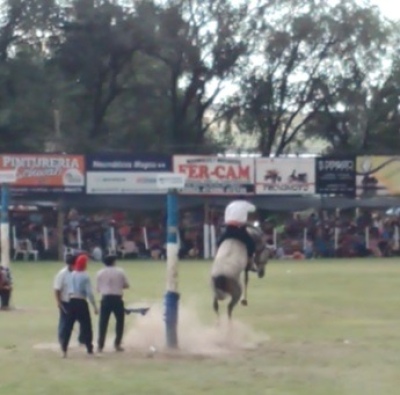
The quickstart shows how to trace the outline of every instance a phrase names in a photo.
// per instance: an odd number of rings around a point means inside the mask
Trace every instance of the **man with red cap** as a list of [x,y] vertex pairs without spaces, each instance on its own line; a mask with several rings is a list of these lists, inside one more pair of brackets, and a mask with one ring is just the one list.
[[[68,289],[68,278],[72,273],[77,256],[69,254],[65,258],[66,266],[58,272],[54,279],[53,287],[56,301],[59,312],[58,335],[60,345],[64,336],[63,335],[65,328],[69,307],[69,298],[70,300]],[[82,331],[80,329],[78,340],[79,344],[84,344],[82,335]]]
[[82,336],[87,349],[88,354],[93,354],[93,334],[91,317],[87,300],[89,299],[94,309],[95,314],[99,314],[92,289],[90,277],[86,271],[88,258],[86,255],[82,254],[75,259],[74,270],[68,278],[68,291],[70,298],[69,309],[66,322],[64,334],[61,344],[64,359],[67,355],[67,351],[74,324],[77,320],[81,324]]

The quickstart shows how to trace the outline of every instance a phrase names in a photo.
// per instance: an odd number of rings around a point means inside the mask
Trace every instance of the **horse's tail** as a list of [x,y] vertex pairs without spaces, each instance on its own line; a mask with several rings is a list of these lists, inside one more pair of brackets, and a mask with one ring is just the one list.
[[213,286],[215,295],[218,300],[224,300],[227,296],[227,290],[228,282],[226,276],[222,275],[218,275],[218,276],[212,278]]

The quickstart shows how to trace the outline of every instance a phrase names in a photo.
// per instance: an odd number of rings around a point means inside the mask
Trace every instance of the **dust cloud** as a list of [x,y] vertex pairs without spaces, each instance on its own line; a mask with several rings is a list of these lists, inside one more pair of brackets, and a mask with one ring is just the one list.
[[[176,355],[185,356],[220,357],[257,349],[262,344],[270,339],[266,334],[256,332],[248,325],[234,318],[231,323],[227,319],[225,305],[221,310],[221,319],[218,323],[216,317],[214,322],[210,324],[203,323],[199,317],[195,303],[181,303],[179,304],[178,323],[178,333],[179,349]],[[164,306],[160,303],[150,304],[144,303],[151,308],[145,316],[135,313],[125,316],[125,327],[123,345],[127,353],[133,352],[133,355],[151,357],[162,355],[168,356],[172,354],[166,348],[165,338]],[[111,314],[104,353],[112,352],[115,335],[115,320]],[[77,352],[85,354],[86,348],[78,345],[76,339],[78,332],[78,324],[75,324],[74,332],[71,338],[69,350],[75,354]],[[43,343],[34,345],[34,349],[48,350],[60,352],[60,345],[54,343]],[[97,323],[98,317],[92,315],[92,321],[94,332],[93,343],[96,347],[97,339]],[[215,314],[210,310],[210,314]]]
[[[180,304],[179,308],[178,327],[179,353],[208,356],[220,356],[237,352],[242,352],[246,350],[256,349],[263,343],[268,340],[268,336],[257,333],[250,327],[234,319],[229,323],[227,319],[222,319],[214,324],[206,325],[201,322],[194,306],[184,305]],[[125,348],[147,352],[151,350],[162,353],[165,349],[165,334],[164,311],[162,305],[153,305],[146,316],[136,316],[132,318],[132,322],[129,322],[130,318],[127,317],[125,334],[123,343]],[[113,341],[110,337],[109,341]]]

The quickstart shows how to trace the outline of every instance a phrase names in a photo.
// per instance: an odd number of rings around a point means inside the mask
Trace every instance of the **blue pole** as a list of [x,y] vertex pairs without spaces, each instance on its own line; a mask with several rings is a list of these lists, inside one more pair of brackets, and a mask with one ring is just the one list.
[[1,263],[3,267],[9,267],[10,259],[10,254],[9,231],[9,216],[8,212],[9,204],[9,186],[5,184],[1,184],[1,213],[0,230],[1,252]]
[[178,196],[176,190],[169,190],[167,196],[167,285],[165,297],[165,312],[166,334],[166,342],[168,348],[177,348],[178,346],[177,326],[178,320],[178,304],[180,296],[178,292],[178,217]]

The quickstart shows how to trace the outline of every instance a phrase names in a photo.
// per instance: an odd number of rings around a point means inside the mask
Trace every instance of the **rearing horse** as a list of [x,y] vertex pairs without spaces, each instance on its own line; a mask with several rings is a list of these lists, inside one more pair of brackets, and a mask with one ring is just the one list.
[[244,298],[241,303],[247,306],[247,288],[249,271],[256,271],[259,278],[263,278],[265,273],[265,267],[268,262],[269,255],[269,251],[265,244],[262,229],[251,226],[247,226],[247,230],[249,234],[253,239],[257,248],[251,265],[249,262],[247,248],[241,241],[234,239],[227,239],[222,242],[216,254],[211,270],[211,284],[214,295],[213,306],[214,311],[219,315],[219,306],[218,302],[224,300],[230,294],[231,299],[228,305],[228,317],[231,319],[233,309],[239,301],[242,295],[241,275],[244,271]]

